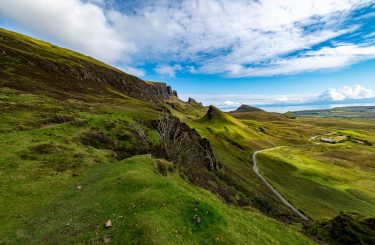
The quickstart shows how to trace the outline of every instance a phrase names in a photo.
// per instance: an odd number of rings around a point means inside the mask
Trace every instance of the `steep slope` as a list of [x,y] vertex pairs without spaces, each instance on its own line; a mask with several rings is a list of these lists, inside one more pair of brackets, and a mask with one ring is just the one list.
[[227,125],[234,125],[239,123],[232,117],[221,111],[217,108],[211,105],[210,105],[206,114],[201,120],[202,123],[221,124],[222,125],[226,124]]
[[[2,223],[0,227],[0,243],[31,244],[49,244],[100,243],[109,239],[115,244],[130,242],[138,243],[171,244],[177,242],[181,244],[197,244],[219,242],[223,244],[256,244],[261,243],[310,244],[310,241],[286,225],[266,217],[252,208],[243,209],[226,205],[208,191],[195,187],[188,182],[183,166],[142,155],[145,151],[143,142],[137,138],[132,126],[135,121],[144,121],[143,126],[151,145],[157,145],[156,132],[146,126],[159,117],[160,107],[135,100],[124,100],[116,98],[105,103],[57,100],[46,96],[25,93],[2,87],[0,95],[0,165],[1,169],[0,190],[1,201],[0,216]],[[112,228],[104,229],[104,223],[108,220],[112,220]],[[211,174],[202,168],[198,171],[207,177]]]
[[[112,93],[115,90],[131,97],[150,102],[159,102],[177,94],[170,87],[163,83],[158,83],[146,82],[134,76],[127,74],[94,59],[66,49],[60,48],[48,43],[41,41],[16,33],[0,29],[0,81],[2,85],[28,92],[47,94],[59,98],[74,98],[90,100],[95,97]],[[87,96],[80,96],[84,94]]]
[[[176,158],[170,157],[171,162],[159,158],[167,158],[158,129],[160,117],[172,104],[181,106],[173,91],[162,84],[146,82],[126,74],[88,57],[21,35],[1,30],[0,47],[0,194],[1,198],[0,213],[0,243],[30,244],[83,243],[98,243],[110,240],[116,245],[123,242],[165,244],[175,241],[184,244],[202,244],[217,241],[224,244],[235,243],[296,243],[309,244],[308,240],[289,226],[268,218],[250,206],[256,207],[268,215],[287,221],[297,221],[251,176],[241,176],[228,167],[236,154],[244,153],[232,149],[230,158],[222,157],[227,153],[220,148],[214,149],[220,164],[212,154],[211,143],[201,137],[216,139],[217,134],[199,129],[195,130],[177,120],[173,124],[179,128],[184,148],[181,155]],[[195,111],[189,117],[202,118],[205,109],[198,104],[187,103],[178,108]],[[237,119],[221,114],[233,128],[244,127]],[[244,170],[248,164],[236,159],[236,171]],[[110,218],[113,228],[105,229],[104,224]],[[198,187],[203,187],[218,195],[213,195]],[[203,127],[211,127],[209,122],[202,122]],[[247,208],[226,205],[222,201]],[[167,97],[169,105],[162,101]],[[215,146],[222,143],[217,141]]]
[[[219,181],[215,182],[208,182],[215,186],[220,185],[218,193],[224,200],[230,203],[241,206],[253,206],[268,215],[287,222],[301,221],[265,186],[252,170],[251,156],[255,149],[260,149],[272,146],[272,142],[265,141],[265,136],[271,133],[259,131],[260,125],[248,125],[226,113],[223,112],[213,106],[208,108],[200,107],[201,108],[193,107],[188,104],[174,101],[170,106],[170,110],[184,122],[196,130],[201,135],[209,140],[222,167],[218,173]],[[272,137],[266,136],[272,139]]]

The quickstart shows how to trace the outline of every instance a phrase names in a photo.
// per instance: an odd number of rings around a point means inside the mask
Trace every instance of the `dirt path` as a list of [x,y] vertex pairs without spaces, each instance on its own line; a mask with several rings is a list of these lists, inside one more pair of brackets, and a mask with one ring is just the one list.
[[253,170],[254,172],[266,185],[283,203],[291,209],[300,217],[305,220],[310,220],[298,210],[281,195],[265,178],[260,174],[257,166],[256,157],[259,153],[276,149],[283,147],[285,146],[280,146],[278,147],[272,148],[264,150],[254,152],[253,155]]
[[[254,172],[266,185],[283,203],[291,209],[300,217],[305,220],[309,220],[310,219],[303,214],[290,203],[270,184],[259,172],[257,165],[256,158],[257,154],[267,151],[278,149],[284,147],[292,147],[292,146],[279,146],[277,147],[271,148],[263,150],[255,151],[253,154],[253,170]],[[319,135],[311,137],[309,140],[311,142],[319,137],[324,136],[336,134],[333,131],[332,133],[328,133],[323,135]],[[309,144],[310,146],[313,145],[318,145],[321,143],[313,142],[313,144]],[[298,145],[301,146],[309,146],[307,145]],[[293,147],[297,147],[298,146],[294,146]]]

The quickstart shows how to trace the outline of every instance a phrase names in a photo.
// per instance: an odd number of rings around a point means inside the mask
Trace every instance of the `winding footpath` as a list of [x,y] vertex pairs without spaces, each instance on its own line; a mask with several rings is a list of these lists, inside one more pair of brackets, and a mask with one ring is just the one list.
[[257,151],[253,153],[253,170],[254,172],[265,184],[283,203],[291,209],[300,217],[304,220],[309,220],[309,219],[284,198],[266,179],[260,174],[257,166],[256,158],[257,154],[267,151],[268,151],[284,147],[285,146],[278,146],[280,147],[269,148],[269,149]]
[[[256,156],[260,153],[277,149],[284,147],[291,147],[289,146],[279,146],[277,147],[271,148],[263,150],[255,151],[253,154],[253,170],[254,172],[265,184],[283,203],[291,209],[300,217],[304,220],[309,220],[309,218],[303,214],[290,203],[266,180],[259,172],[257,165]],[[336,133],[332,132],[323,135],[319,135],[311,137],[309,140],[311,142],[319,137],[324,136],[333,135]],[[309,145],[319,145],[321,143],[312,142],[314,143]],[[302,146],[304,146],[303,145],[299,145]],[[304,145],[306,146],[308,146],[308,145]]]

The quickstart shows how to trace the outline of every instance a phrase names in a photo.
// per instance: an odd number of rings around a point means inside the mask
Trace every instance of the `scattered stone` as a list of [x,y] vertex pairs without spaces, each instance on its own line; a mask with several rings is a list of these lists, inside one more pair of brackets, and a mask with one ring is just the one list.
[[196,212],[198,211],[198,208],[194,207],[196,208],[193,208],[193,211]]
[[197,215],[196,214],[193,218],[194,222],[197,224],[199,224],[201,221],[199,216]]
[[82,186],[80,185],[76,187],[77,190],[81,190],[82,188]]
[[105,228],[107,228],[107,229],[112,227],[112,224],[111,220],[108,220],[105,224]]
[[111,241],[111,237],[106,237],[103,239],[104,243],[110,243]]
[[79,175],[75,173],[74,174],[73,172],[72,177],[78,177]]
[[64,225],[66,226],[70,226],[70,223],[68,222]]

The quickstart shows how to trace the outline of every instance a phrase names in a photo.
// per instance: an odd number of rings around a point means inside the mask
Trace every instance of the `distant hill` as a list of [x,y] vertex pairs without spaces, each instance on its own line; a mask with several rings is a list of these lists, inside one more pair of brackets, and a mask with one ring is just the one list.
[[243,104],[235,110],[228,113],[232,116],[238,119],[248,119],[265,121],[276,120],[283,120],[287,119],[287,117],[281,114],[277,113],[267,112],[259,108]]
[[297,111],[293,112],[295,116],[300,116],[321,117],[325,117],[346,118],[375,118],[375,106],[355,106],[351,107],[339,107],[330,109],[316,110],[311,110]]
[[243,104],[234,111],[232,112],[263,112],[265,111],[261,109],[256,107],[251,106],[244,104]]
[[296,116],[293,112],[289,111],[283,114],[283,115],[287,117],[287,118],[294,119],[296,118]]

